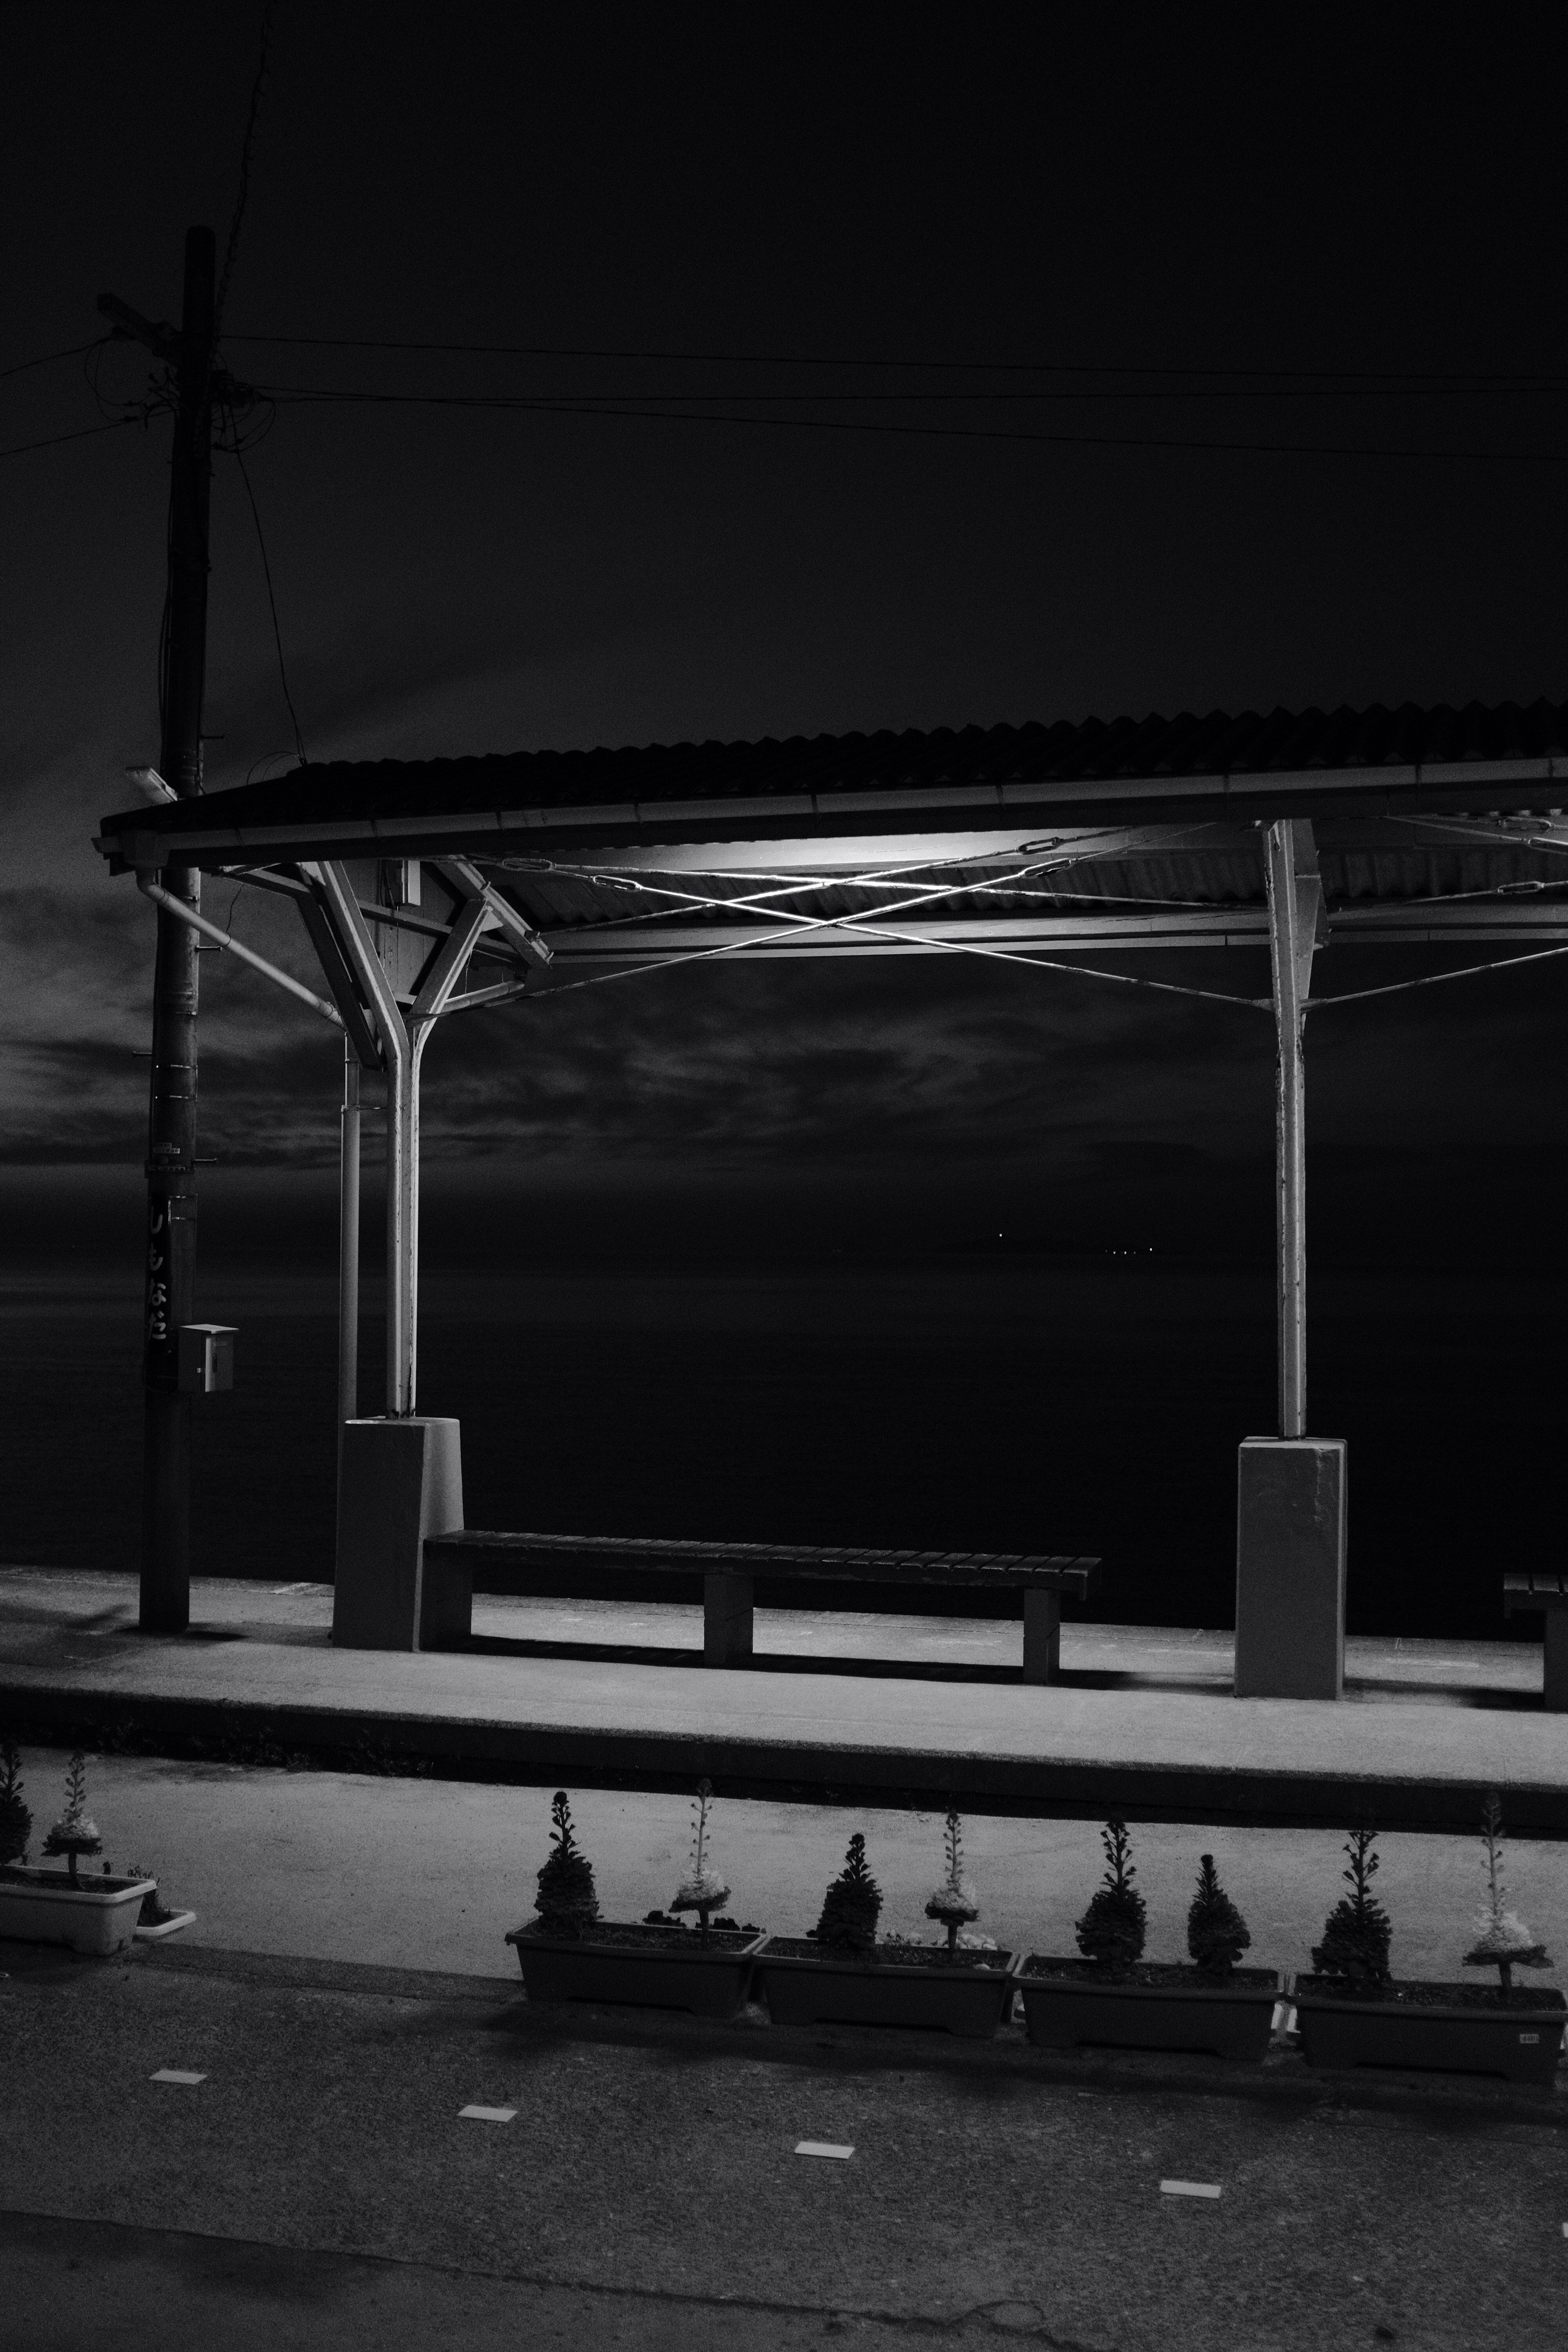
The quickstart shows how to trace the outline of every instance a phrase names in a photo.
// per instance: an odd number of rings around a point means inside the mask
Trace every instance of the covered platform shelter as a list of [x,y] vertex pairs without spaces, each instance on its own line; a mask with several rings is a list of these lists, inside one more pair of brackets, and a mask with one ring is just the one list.
[[[964,954],[1249,1006],[1270,1021],[1277,1065],[1278,1429],[1245,1441],[1238,1465],[1236,1692],[1240,1696],[1334,1698],[1343,1686],[1346,1538],[1344,1443],[1310,1433],[1306,1383],[1305,1024],[1315,1009],[1568,950],[1568,705],[1206,716],[300,767],[274,780],[179,801],[142,771],[148,803],[104,819],[96,845],[153,900],[314,1006],[345,1031],[342,1419],[336,1642],[413,1650],[441,1639],[440,1605],[424,1588],[424,1543],[462,1527],[458,1424],[416,1412],[420,1060],[434,1023],[460,1011],[679,964],[730,960]],[[385,1412],[361,1419],[355,1392],[359,1100],[365,1071],[384,1082],[388,1145]],[[308,989],[200,914],[203,873],[292,897],[319,958],[325,994]],[[1205,989],[1102,963],[1130,950],[1267,949],[1268,992]],[[1460,969],[1344,992],[1323,988],[1318,953],[1336,943],[1467,950]]]

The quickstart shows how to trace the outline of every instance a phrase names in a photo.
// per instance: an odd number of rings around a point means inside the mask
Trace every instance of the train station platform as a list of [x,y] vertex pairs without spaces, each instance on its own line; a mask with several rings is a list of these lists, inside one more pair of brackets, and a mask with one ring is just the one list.
[[1352,1638],[1347,1644],[1346,1696],[1341,1704],[1234,1697],[1229,1633],[1065,1623],[1060,1683],[1045,1688],[1020,1683],[1022,1626],[1008,1622],[758,1610],[756,1659],[748,1670],[702,1666],[699,1608],[476,1596],[468,1648],[416,1654],[332,1649],[330,1586],[196,1579],[190,1632],[175,1638],[139,1634],[135,1577],[13,1567],[0,1570],[0,1717],[17,1739],[238,1761],[300,1760],[514,1784],[688,1790],[705,1775],[726,1795],[899,1808],[958,1802],[971,1813],[1337,1828],[1368,1815],[1385,1830],[1471,1831],[1486,1790],[1500,1790],[1510,1827],[1521,1835],[1568,1836],[1568,1736],[1563,1717],[1542,1712],[1542,1652],[1533,1644]]

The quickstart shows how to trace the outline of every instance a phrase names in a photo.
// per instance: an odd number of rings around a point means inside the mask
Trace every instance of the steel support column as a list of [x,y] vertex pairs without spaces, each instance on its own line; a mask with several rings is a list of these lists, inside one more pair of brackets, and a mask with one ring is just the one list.
[[342,1424],[357,1416],[358,1406],[358,1354],[361,1147],[360,1062],[352,1039],[344,1035],[344,1092],[342,1114],[340,1185],[339,1385],[339,1451],[341,1455]]
[[420,1069],[427,1037],[467,969],[475,944],[495,919],[482,899],[470,900],[460,908],[405,1015],[347,876],[341,865],[326,864],[309,869],[319,887],[342,955],[374,1016],[386,1079],[386,1414],[396,1419],[413,1415],[416,1401]]
[[1268,896],[1274,1003],[1278,1041],[1276,1105],[1277,1292],[1279,1436],[1299,1439],[1306,1431],[1306,1305],[1304,1012],[1310,989],[1312,958],[1322,919],[1322,896],[1310,824],[1289,819],[1269,826],[1266,837]]

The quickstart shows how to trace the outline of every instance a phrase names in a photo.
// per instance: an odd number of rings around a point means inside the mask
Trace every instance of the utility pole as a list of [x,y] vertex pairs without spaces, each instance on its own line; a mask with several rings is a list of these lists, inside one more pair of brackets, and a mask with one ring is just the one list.
[[[143,1341],[144,1426],[140,1627],[147,1633],[182,1633],[189,1623],[191,1397],[179,1389],[179,1328],[195,1319],[197,1049],[198,970],[195,931],[160,908],[157,919],[149,1131]],[[186,234],[180,331],[149,322],[110,295],[100,298],[100,308],[120,330],[175,366],[177,401],[171,465],[167,604],[161,652],[161,774],[177,798],[201,793],[207,590],[215,318],[215,237],[211,228],[193,227]],[[172,864],[162,877],[168,893],[196,908],[201,891],[198,869]]]

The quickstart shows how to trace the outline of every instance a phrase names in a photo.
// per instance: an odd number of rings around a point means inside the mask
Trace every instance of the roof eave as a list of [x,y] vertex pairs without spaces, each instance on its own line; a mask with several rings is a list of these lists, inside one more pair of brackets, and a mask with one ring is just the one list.
[[155,869],[174,861],[205,866],[373,856],[430,856],[472,848],[501,856],[552,847],[602,852],[634,844],[763,841],[905,833],[971,829],[982,819],[995,824],[1246,822],[1353,812],[1368,816],[1482,810],[1540,812],[1568,798],[1568,760],[1547,757],[1279,772],[1034,781],[908,790],[843,792],[359,816],[328,814],[310,822],[228,824],[214,821],[225,795],[107,817],[94,843],[116,872]]

